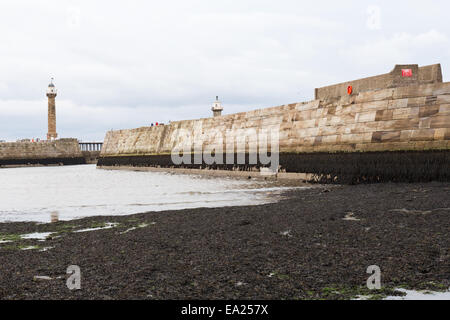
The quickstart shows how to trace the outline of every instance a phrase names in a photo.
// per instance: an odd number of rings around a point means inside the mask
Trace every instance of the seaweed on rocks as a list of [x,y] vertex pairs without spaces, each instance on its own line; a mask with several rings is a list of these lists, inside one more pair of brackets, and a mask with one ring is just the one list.
[[[415,182],[450,181],[450,154],[448,150],[440,151],[400,151],[390,152],[318,153],[283,153],[279,154],[280,171],[291,173],[306,173],[313,174],[314,178],[309,182],[326,183],[351,184],[387,182]],[[235,170],[246,171],[258,170],[263,167],[260,157],[256,154],[257,164],[250,164],[250,154],[241,155],[233,154],[235,162],[241,156],[245,157],[244,164],[228,164],[223,154],[223,164],[208,164],[204,162],[197,164],[192,163],[178,165],[174,164],[170,155],[118,156],[99,157],[98,165],[103,167],[114,166],[149,167],[175,168]],[[191,154],[191,160],[195,157]]]

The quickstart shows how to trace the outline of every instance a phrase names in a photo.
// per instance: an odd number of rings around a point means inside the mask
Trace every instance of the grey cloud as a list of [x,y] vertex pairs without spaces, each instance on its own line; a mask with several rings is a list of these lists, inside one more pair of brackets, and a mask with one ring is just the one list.
[[[317,1],[306,3],[295,1],[223,1],[182,0],[158,2],[138,1],[13,1],[0,3],[0,36],[2,40],[0,66],[0,139],[45,136],[46,103],[44,93],[50,77],[54,75],[59,92],[57,99],[58,133],[63,136],[72,136],[83,139],[102,139],[106,130],[146,125],[155,119],[163,121],[210,116],[209,104],[216,94],[222,97],[227,113],[312,99],[315,87],[390,71],[395,63],[412,63],[427,64],[441,62],[446,80],[450,49],[447,16],[449,5],[446,1],[374,1],[368,4],[357,1]],[[380,29],[372,30],[367,27],[367,9],[368,5],[379,6],[381,14]],[[19,115],[20,109],[28,113]]]

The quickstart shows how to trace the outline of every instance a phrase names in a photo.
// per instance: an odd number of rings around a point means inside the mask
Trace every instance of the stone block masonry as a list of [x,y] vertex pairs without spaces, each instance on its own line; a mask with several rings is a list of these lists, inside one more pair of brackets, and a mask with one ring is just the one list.
[[45,165],[55,165],[62,164],[66,165],[79,164],[84,164],[86,161],[82,154],[77,139],[58,139],[60,140],[32,142],[10,142],[0,143],[0,166],[4,167],[7,166]]
[[[396,65],[392,71],[386,74],[361,79],[315,89],[315,99],[329,99],[344,96],[348,94],[347,90],[349,86],[352,86],[353,95],[354,94],[370,91],[414,85],[440,83],[442,82],[442,73],[440,64],[420,67],[416,64],[409,65]],[[411,76],[404,76],[401,70],[411,70]]]
[[48,98],[48,127],[47,140],[49,140],[56,139],[58,135],[57,136],[56,129],[56,106],[55,99],[56,95],[54,94],[47,94]]
[[[221,149],[236,158],[238,154],[252,154],[251,144],[256,142],[253,134],[246,136],[246,132],[257,132],[262,129],[278,131],[278,147],[280,172],[310,173],[313,181],[392,181],[449,180],[450,120],[450,83],[441,83],[440,67],[434,66],[415,69],[409,66],[397,66],[395,70],[410,67],[418,78],[407,86],[397,82],[398,87],[367,91],[362,89],[350,95],[344,94],[336,97],[342,85],[326,91],[324,97],[312,101],[292,104],[211,118],[173,122],[169,125],[107,132],[98,165],[102,167],[127,166],[177,167],[171,160],[170,154],[176,146],[194,144],[216,150]],[[259,160],[255,166],[236,166],[224,164],[209,165],[205,163],[180,167],[232,170],[254,170],[264,166]],[[228,150],[229,142],[239,140],[244,136],[247,141]],[[418,73],[413,70],[424,70]]]

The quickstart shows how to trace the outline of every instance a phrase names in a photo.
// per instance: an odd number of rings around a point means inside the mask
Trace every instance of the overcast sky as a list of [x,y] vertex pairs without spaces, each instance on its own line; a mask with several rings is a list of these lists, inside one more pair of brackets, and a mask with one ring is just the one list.
[[441,62],[445,81],[449,81],[450,67],[450,3],[446,1],[338,1],[260,0],[218,1],[214,0],[150,1],[41,1],[1,0],[0,5],[0,138],[13,141],[19,138],[45,137],[47,130],[47,100],[45,92],[51,77],[55,78],[58,95],[56,99],[58,136],[100,141],[107,130],[145,126],[157,121],[162,122],[211,116],[211,103],[218,94],[224,105],[225,114],[313,99],[314,88],[353,79],[389,72],[395,64],[416,63],[422,66]]

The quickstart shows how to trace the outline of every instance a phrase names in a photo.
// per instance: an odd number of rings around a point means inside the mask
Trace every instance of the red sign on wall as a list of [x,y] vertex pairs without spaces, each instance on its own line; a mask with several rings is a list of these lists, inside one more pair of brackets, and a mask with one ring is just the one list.
[[412,69],[402,69],[402,77],[412,77],[413,73],[412,75]]
[[353,91],[353,87],[352,86],[348,86],[347,91],[348,95],[351,95]]

